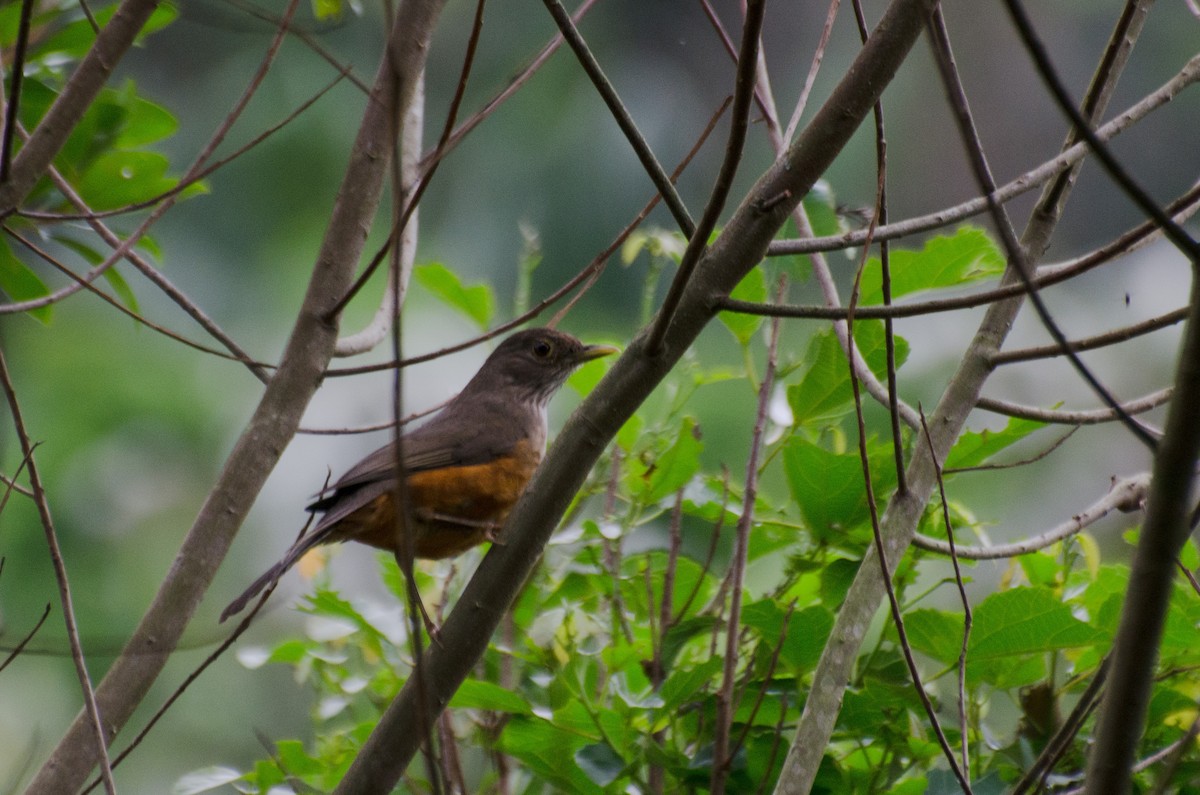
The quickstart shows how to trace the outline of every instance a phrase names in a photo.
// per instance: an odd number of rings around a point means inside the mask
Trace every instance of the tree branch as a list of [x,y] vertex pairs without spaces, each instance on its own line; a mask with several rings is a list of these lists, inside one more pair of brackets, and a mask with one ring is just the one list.
[[[407,103],[424,62],[432,31],[443,0],[404,3],[390,33],[395,54],[381,65],[301,310],[279,366],[182,545],[167,577],[125,649],[96,690],[109,739],[128,721],[156,678],[200,602],[247,512],[294,432],[332,354],[337,328],[323,317],[348,287],[365,239],[365,231],[377,207],[391,149],[394,80],[404,80],[398,95]],[[86,740],[86,721],[78,716],[27,789],[27,795],[57,795],[78,790],[96,761],[95,749]],[[399,79],[392,70],[394,62],[405,66]]]
[[[491,547],[442,628],[440,641],[425,652],[430,702],[441,709],[480,658],[503,615],[538,562],[542,549],[577,490],[613,435],[670,370],[713,317],[712,297],[728,293],[764,256],[770,241],[793,209],[846,144],[909,53],[933,4],[933,0],[893,0],[876,30],[832,94],[788,151],[759,179],[703,258],[686,289],[658,356],[646,356],[644,333],[634,340],[568,422],[506,524],[506,545]],[[335,793],[386,793],[397,782],[418,748],[419,734],[415,706],[418,694],[410,680],[388,708]],[[779,202],[770,201],[784,193],[789,197]]]

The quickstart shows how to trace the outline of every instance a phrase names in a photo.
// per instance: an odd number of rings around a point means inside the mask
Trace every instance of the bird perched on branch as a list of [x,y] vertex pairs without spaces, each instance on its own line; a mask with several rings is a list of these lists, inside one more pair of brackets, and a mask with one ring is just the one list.
[[289,570],[308,550],[326,543],[355,541],[397,553],[401,560],[410,554],[418,558],[439,559],[454,556],[494,536],[542,460],[547,438],[546,405],[572,372],[582,363],[617,352],[616,347],[584,344],[569,334],[541,327],[512,334],[495,349],[464,389],[427,423],[402,435],[400,445],[409,511],[396,511],[398,472],[395,446],[389,443],[362,459],[306,510],[322,514],[315,528],[296,542],[286,554],[223,611],[221,622],[244,609],[249,601]]

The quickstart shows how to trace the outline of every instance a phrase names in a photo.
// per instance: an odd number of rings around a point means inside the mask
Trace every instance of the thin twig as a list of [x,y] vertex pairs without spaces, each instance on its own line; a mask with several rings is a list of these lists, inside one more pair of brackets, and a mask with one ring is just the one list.
[[[1170,101],[1186,88],[1200,80],[1200,54],[1190,59],[1171,79],[1104,125],[1094,131],[1100,141],[1110,140]],[[1089,152],[1087,144],[1073,140],[1055,157],[996,189],[996,200],[1006,202],[1072,170]],[[943,227],[987,211],[987,197],[978,197],[931,213],[879,227],[874,237],[878,240],[889,240]],[[857,247],[865,238],[865,233],[860,230],[819,238],[783,239],[773,241],[768,250],[768,256],[784,256]]]
[[5,394],[23,455],[27,460],[29,479],[46,539],[59,591],[59,596],[73,660],[82,691],[85,709],[92,727],[106,791],[111,795],[116,793],[107,747],[107,739],[82,649],[65,562],[60,549],[49,506],[33,453],[34,446],[29,437],[4,355],[0,345],[0,384]]
[[[1127,341],[1138,336],[1175,325],[1187,317],[1188,307],[1181,308],[1141,322],[1077,340],[1068,341],[1069,348],[1077,352],[1110,346],[1115,343]],[[993,365],[1000,365],[1056,357],[1063,353],[1064,349],[1058,344],[998,352],[991,360]]]
[[14,660],[23,652],[26,646],[43,625],[50,614],[52,605],[47,603],[41,616],[33,627],[11,651],[4,661],[0,663],[0,673]]
[[634,150],[643,167],[659,192],[679,227],[688,238],[692,236],[695,226],[682,200],[625,107],[568,13],[558,0],[542,0],[591,81]]
[[[1006,416],[1058,424],[1077,425],[1097,424],[1117,421],[1121,416],[1111,408],[1075,411],[1055,410],[1017,404],[992,398],[980,397],[976,404],[977,408],[989,411]],[[1129,401],[1121,405],[1121,413],[1130,418],[1167,403],[1174,393],[1174,387],[1168,387]],[[1146,428],[1142,424],[1138,423],[1139,427]],[[1145,433],[1153,433],[1147,429]]]
[[[894,462],[897,479],[897,492],[902,494],[908,491],[899,401],[894,326],[892,318],[884,318],[888,409],[891,425]],[[878,225],[887,223],[889,212],[887,198],[887,146],[883,105],[879,100],[873,111],[875,131],[877,186],[875,208],[867,229],[868,241],[873,240]],[[890,256],[890,245],[888,240],[879,241],[882,304],[887,307],[892,304]],[[852,5],[861,40],[865,43],[869,35],[861,0],[853,0]]]
[[[404,183],[404,175],[398,173],[394,191],[396,204],[403,204],[403,210],[397,212],[388,236],[381,248],[344,296],[330,309],[330,317],[337,316],[365,285],[396,241],[402,238],[419,205],[420,201],[444,158],[446,144],[453,130],[471,72],[483,25],[483,12],[485,0],[478,0],[472,27],[466,46],[455,92],[451,100],[437,145],[410,193]],[[402,266],[411,267],[411,259],[415,254],[415,241],[406,253],[409,262],[403,263],[395,256],[390,276],[395,282],[385,292],[383,301],[385,305],[377,315],[394,315],[399,311],[407,286],[407,281],[402,275]],[[371,349],[384,335],[379,334],[377,339],[340,339],[336,355],[343,356],[353,355]],[[394,163],[393,168],[400,171],[405,164]],[[410,158],[415,169],[416,159],[415,151]]]
[[[786,145],[792,141],[814,85],[829,42],[836,17],[840,7],[840,0],[832,0],[828,9],[819,40],[814,52],[802,89],[794,107],[792,115],[781,137]],[[856,8],[856,17],[858,18],[861,37],[865,42],[866,34],[860,8]]]
[[[757,494],[758,472],[764,440],[777,363],[780,322],[776,319],[771,325],[765,370],[759,392],[757,409],[746,467],[746,482],[743,498],[743,508],[737,527],[730,566],[729,589],[730,593],[729,612],[725,629],[726,641],[724,653],[722,683],[716,698],[717,707],[710,791],[717,795],[723,793],[733,760],[730,750],[730,734],[734,709],[734,685],[739,658],[738,643],[744,573],[747,561],[749,538],[754,519],[754,508]],[[782,301],[786,293],[787,277],[781,276],[776,299]]]
[[21,96],[26,53],[30,32],[31,19],[34,5],[33,0],[22,0],[16,40],[12,56],[11,73],[11,88],[5,112],[3,138],[0,144],[0,182],[7,181],[10,174],[11,162]]
[[[899,644],[909,672],[910,681],[926,713],[927,717],[950,768],[964,793],[971,795],[972,791],[967,772],[959,765],[923,684],[907,634],[898,598],[895,592],[883,538],[879,509],[874,496],[874,488],[867,445],[867,434],[860,383],[857,369],[852,360],[848,363],[855,411],[858,450],[864,481],[864,491],[870,515],[874,547],[880,570],[880,574],[897,634]],[[846,323],[848,336],[853,341],[853,326],[866,255],[864,250],[863,259],[857,270],[850,297],[849,306],[850,311]],[[928,439],[928,429],[923,424],[922,432]],[[929,440],[930,451],[936,452]],[[936,454],[932,462],[937,468]]]
[[[195,341],[150,320],[143,315],[134,311],[98,288],[88,280],[87,275],[81,276],[76,274],[47,251],[16,231],[6,224],[0,224],[0,229],[27,248],[45,262],[51,265],[72,279],[75,286],[84,289],[100,298],[118,311],[133,319],[138,323],[158,333],[195,350],[224,359],[257,366],[265,370],[274,367],[269,364],[217,349]],[[97,268],[90,273],[98,273]]]
[[1048,52],[1033,27],[1019,0],[1003,0],[1027,52],[1031,57],[1040,76],[1063,113],[1072,121],[1074,133],[1083,139],[1109,175],[1148,218],[1152,219],[1163,229],[1166,236],[1192,262],[1194,267],[1200,268],[1200,242],[1188,235],[1128,173],[1091,129],[1091,122],[1082,115],[1068,95],[1049,58]]
[[954,554],[960,558],[974,560],[1003,559],[1036,552],[1080,532],[1115,510],[1124,511],[1134,509],[1144,502],[1150,485],[1150,474],[1145,473],[1115,481],[1104,497],[1050,530],[1014,543],[994,546],[972,547],[958,546],[954,548],[945,541],[918,534],[914,538],[914,545],[926,551],[944,554]]
[[926,440],[928,451],[934,463],[937,484],[947,538],[948,548],[952,563],[955,581],[964,613],[963,628],[963,637],[957,662],[959,719],[960,723],[961,751],[962,768],[969,778],[970,773],[967,712],[966,677],[966,659],[973,619],[972,611],[966,591],[955,542],[948,501],[945,490],[942,462],[938,461],[932,443],[923,409],[918,406],[922,422],[922,434]]
[[1111,667],[1111,655],[1106,655],[1100,663],[1087,687],[1076,703],[1071,712],[1048,742],[1034,762],[1012,789],[1012,795],[1024,795],[1028,792],[1040,790],[1044,785],[1047,777],[1057,762],[1067,751],[1072,740],[1082,727],[1084,723],[1098,704]]
[[[961,83],[940,5],[935,11],[929,26],[936,62],[978,186],[988,199],[989,211],[1009,258],[1027,289],[1029,300],[1046,330],[1062,347],[1069,362],[1103,402],[1107,404],[1130,432],[1151,450],[1155,449],[1158,440],[1125,411],[1111,392],[1069,347],[1068,340],[1052,316],[1039,291],[1034,287],[1030,263],[1004,208],[995,198],[996,186]],[[1163,226],[1161,219],[1154,217]]]
[[[1118,255],[1129,253],[1160,234],[1153,221],[1146,221],[1127,231],[1112,241],[1091,252],[1063,263],[1041,267],[1030,281],[1035,287],[1042,288],[1067,281],[1076,276],[1108,262]],[[1028,288],[1019,281],[1003,280],[1000,286],[969,295],[891,306],[862,306],[856,309],[855,316],[862,319],[904,318],[989,305],[1004,299],[1026,294]],[[845,318],[849,310],[841,306],[803,306],[748,302],[721,296],[712,298],[713,309],[769,316],[836,320]],[[1200,208],[1200,181],[1170,205],[1171,212],[1189,216]]]
[[646,338],[646,352],[650,357],[659,354],[666,331],[679,304],[683,292],[708,244],[708,239],[715,228],[726,202],[742,156],[749,121],[748,117],[754,90],[761,31],[765,12],[765,0],[748,0],[745,7],[742,42],[739,50],[735,74],[735,86],[730,129],[723,160],[708,200],[694,231],[689,236],[689,240],[671,285]]

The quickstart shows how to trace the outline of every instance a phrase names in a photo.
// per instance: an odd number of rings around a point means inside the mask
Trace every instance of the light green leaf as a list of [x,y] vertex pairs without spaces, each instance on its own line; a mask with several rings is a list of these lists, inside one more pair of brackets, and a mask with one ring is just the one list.
[[1004,428],[997,430],[968,431],[961,435],[948,455],[944,465],[946,469],[973,467],[982,464],[993,456],[1045,426],[1045,423],[1019,418],[1010,418]]
[[[793,496],[811,529],[820,536],[831,536],[862,523],[869,517],[861,461],[857,452],[841,454],[830,452],[796,435],[786,444],[783,451],[784,469]],[[889,452],[881,447],[870,454],[873,484],[877,495],[886,494],[895,486],[896,476]]]
[[456,708],[470,708],[517,714],[531,714],[532,708],[525,698],[513,690],[485,681],[474,679],[467,679],[460,687],[451,699],[449,706]]
[[636,482],[639,486],[642,498],[649,503],[655,503],[687,484],[699,469],[699,456],[703,447],[699,429],[694,418],[685,416],[672,445],[652,463]]
[[601,786],[606,786],[619,776],[625,767],[625,761],[606,743],[602,742],[584,746],[575,752],[574,759],[584,773],[593,782]]
[[[806,369],[800,381],[787,389],[787,396],[797,425],[820,423],[842,415],[851,410],[853,403],[849,366],[841,346],[831,329],[815,335],[810,342],[804,358]],[[858,321],[854,325],[856,343],[873,373],[881,379],[886,377],[886,340],[882,321]],[[901,338],[896,336],[896,364],[899,368],[907,358],[910,346]]]
[[489,325],[493,316],[495,300],[491,287],[485,284],[464,286],[456,273],[440,263],[431,263],[414,268],[413,276],[419,284],[447,305],[465,314],[482,329]]
[[[933,237],[920,252],[893,250],[889,257],[892,299],[920,291],[965,285],[984,279],[998,277],[1003,270],[1005,259],[1000,250],[982,229],[965,225],[952,235]],[[882,303],[882,272],[879,259],[872,257],[866,264],[860,287],[860,302],[864,305]]]
[[962,616],[943,611],[931,609],[919,609],[904,614],[904,624],[909,641],[913,648],[945,664],[950,664],[957,660],[961,650],[964,621]]
[[1050,589],[1023,586],[988,596],[973,612],[974,622],[969,648],[969,661],[977,661],[1084,646],[1101,640],[1102,633],[1074,617],[1069,606],[1058,600]]
[[[14,254],[6,241],[0,241],[0,290],[15,302],[19,302],[41,298],[49,294],[49,290],[39,277]],[[25,313],[44,323],[49,323],[52,312],[52,304],[29,310]]]
[[[718,315],[721,322],[734,336],[743,347],[747,345],[761,326],[764,318],[760,315],[724,311]],[[730,293],[730,298],[750,302],[761,303],[766,300],[766,288],[765,279],[761,268],[753,268]]]

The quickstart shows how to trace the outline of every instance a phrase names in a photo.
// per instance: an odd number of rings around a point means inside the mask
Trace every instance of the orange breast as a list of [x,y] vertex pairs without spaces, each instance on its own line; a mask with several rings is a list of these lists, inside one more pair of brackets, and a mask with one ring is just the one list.
[[[497,530],[526,487],[541,458],[541,451],[523,443],[512,454],[484,464],[428,470],[412,473],[407,482],[415,528],[414,548],[416,557],[438,559],[455,556],[484,541],[491,530]],[[382,549],[394,550],[396,519],[393,494],[385,493],[339,522],[335,529],[335,540],[352,540]]]

